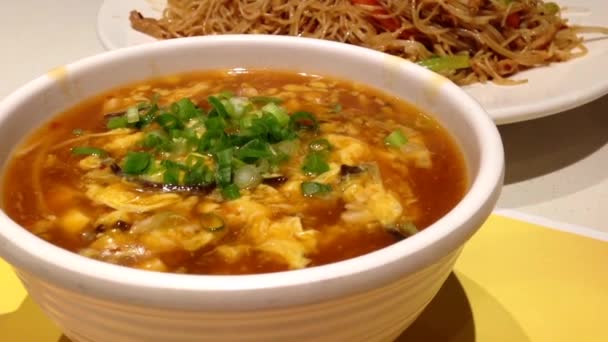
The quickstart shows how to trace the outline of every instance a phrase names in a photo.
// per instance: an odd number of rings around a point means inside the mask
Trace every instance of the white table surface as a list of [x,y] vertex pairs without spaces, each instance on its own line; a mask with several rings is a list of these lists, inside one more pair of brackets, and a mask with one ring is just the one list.
[[[505,185],[497,207],[503,209],[511,209],[557,221],[584,226],[608,233],[608,95],[594,102],[574,110],[536,120],[501,126],[500,131],[504,140],[507,166]],[[96,35],[96,15],[102,0],[59,0],[51,1],[21,0],[4,2],[0,23],[0,100],[21,85],[55,67],[104,51]]]

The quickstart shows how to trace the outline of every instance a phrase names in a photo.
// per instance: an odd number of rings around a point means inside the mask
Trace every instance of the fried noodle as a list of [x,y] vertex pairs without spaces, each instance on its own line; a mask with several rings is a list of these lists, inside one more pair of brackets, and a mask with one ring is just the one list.
[[146,18],[136,11],[131,11],[130,20],[134,29],[160,39],[219,34],[267,34],[311,37],[353,44],[385,52],[417,62],[445,56],[466,55],[469,59],[466,67],[444,68],[439,72],[460,85],[490,81],[500,84],[514,84],[526,81],[507,78],[520,71],[582,56],[587,52],[580,33],[595,33],[608,34],[608,28],[585,26],[570,26],[561,15],[559,5],[539,0],[169,0],[160,19]]

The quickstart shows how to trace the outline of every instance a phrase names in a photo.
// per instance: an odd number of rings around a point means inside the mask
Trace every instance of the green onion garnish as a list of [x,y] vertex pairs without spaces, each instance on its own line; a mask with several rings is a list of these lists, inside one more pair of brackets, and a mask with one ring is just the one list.
[[238,199],[240,196],[240,192],[238,187],[234,184],[230,184],[222,188],[222,195],[225,199],[230,200]]
[[302,169],[306,174],[312,176],[316,176],[328,171],[330,169],[329,165],[326,161],[326,157],[325,157],[324,153],[318,152],[312,152],[305,157]]
[[301,190],[303,195],[308,197],[322,195],[330,192],[332,189],[331,185],[315,182],[302,182],[301,185]]
[[[157,94],[150,102],[143,102],[129,108],[123,115],[110,118],[107,123],[108,129],[127,128],[144,133],[143,138],[137,145],[137,151],[128,151],[120,166],[124,174],[135,176],[146,174],[162,177],[162,183],[169,185],[215,185],[226,200],[239,198],[241,189],[252,188],[260,184],[264,175],[280,172],[281,163],[298,153],[300,146],[299,134],[306,134],[307,138],[318,132],[319,124],[315,116],[308,112],[296,112],[291,115],[281,105],[282,99],[262,96],[248,98],[228,92],[223,92],[207,98],[212,109],[207,112],[185,97],[166,106],[160,106]],[[326,139],[313,139],[302,167],[303,172],[311,176],[317,175],[329,170],[328,152],[332,147]],[[106,151],[80,148],[74,150],[74,154],[100,154]],[[322,186],[323,192],[328,186]]]
[[176,163],[169,160],[164,160],[161,164],[165,167],[165,171],[163,174],[163,183],[166,184],[170,184],[175,185],[179,184],[180,174],[180,166]]
[[99,148],[86,146],[83,146],[79,147],[75,147],[71,149],[71,153],[74,155],[93,155],[102,157],[107,155],[107,152],[104,150]]
[[232,166],[233,148],[228,148],[221,151],[217,152],[216,156],[217,162],[216,179],[219,184],[225,186],[231,183],[232,173]]
[[78,128],[72,131],[72,134],[76,136],[80,136],[84,134],[84,131],[82,129]]
[[229,113],[234,119],[239,118],[247,114],[251,111],[253,107],[251,103],[247,98],[241,97],[231,97],[227,102],[231,105],[233,113]]
[[214,182],[214,175],[212,171],[205,165],[201,162],[197,162],[189,168],[189,169],[185,174],[183,182],[187,185],[206,185],[210,184]]
[[239,159],[244,160],[248,160],[253,162],[261,158],[268,158],[273,155],[269,144],[259,139],[254,139],[240,147],[236,154]]
[[179,119],[175,116],[171,114],[165,113],[156,117],[156,120],[161,127],[162,127],[168,132],[173,129],[182,129],[183,125]]
[[217,95],[218,100],[219,99],[229,99],[235,96],[235,95],[232,91],[226,90],[221,92]]
[[209,96],[208,99],[209,102],[212,106],[215,111],[220,117],[224,118],[228,118],[229,116],[228,112],[227,112],[225,107],[222,103],[218,98],[213,96]]
[[182,122],[186,122],[195,117],[200,115],[201,111],[197,108],[191,100],[187,98],[183,98],[175,103],[174,106],[173,111],[177,118]]
[[124,116],[121,116],[117,117],[112,117],[108,120],[107,124],[107,128],[111,130],[114,129],[123,128],[127,127],[128,123],[127,118]]
[[296,112],[290,116],[289,126],[292,130],[307,129],[318,130],[319,127],[318,122],[312,114],[308,112]]
[[406,144],[408,141],[407,137],[404,135],[400,129],[394,131],[384,138],[384,143],[387,145],[394,147],[400,147]]
[[290,119],[289,115],[287,113],[283,108],[272,102],[269,103],[260,109],[264,112],[270,113],[272,115],[276,118],[280,126],[285,126],[289,123]]
[[234,173],[233,181],[235,185],[236,185],[241,189],[252,188],[260,184],[262,180],[260,173],[256,167],[256,166],[249,164],[245,164],[237,169]]
[[131,124],[134,123],[138,122],[140,118],[139,115],[139,111],[137,107],[129,107],[126,113],[127,123]]
[[161,151],[169,151],[171,148],[171,143],[167,137],[162,133],[158,131],[151,131],[146,134],[142,142],[142,146],[146,148],[153,149],[157,149]]
[[145,152],[137,152],[129,151],[126,156],[124,160],[122,168],[123,172],[134,175],[143,174],[147,170],[150,165],[152,161],[152,154]]

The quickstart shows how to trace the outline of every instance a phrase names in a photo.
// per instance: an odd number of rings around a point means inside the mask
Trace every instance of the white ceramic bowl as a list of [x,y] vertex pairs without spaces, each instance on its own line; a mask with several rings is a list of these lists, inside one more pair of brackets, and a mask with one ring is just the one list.
[[404,60],[367,49],[331,42],[303,38],[250,36],[217,36],[166,41],[105,53],[54,70],[30,82],[6,98],[0,105],[0,162],[3,167],[13,147],[30,131],[52,116],[104,90],[138,80],[192,70],[244,67],[287,69],[359,81],[394,94],[434,115],[453,135],[461,147],[468,165],[471,185],[464,199],[448,214],[419,234],[383,249],[357,258],[309,269],[260,275],[232,276],[207,276],[167,274],[130,269],[85,258],[52,245],[28,232],[0,212],[0,255],[13,265],[32,297],[68,337],[77,341],[388,341],[397,337],[417,316],[434,296],[448,275],[464,243],[480,227],[495,205],[502,184],[503,170],[503,149],[497,129],[481,107],[458,87],[443,78]]

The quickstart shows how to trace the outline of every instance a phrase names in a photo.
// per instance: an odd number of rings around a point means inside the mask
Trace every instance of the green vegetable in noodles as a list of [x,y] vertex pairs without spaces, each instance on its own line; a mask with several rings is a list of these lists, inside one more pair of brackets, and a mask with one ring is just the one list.
[[469,68],[471,67],[469,55],[454,55],[452,56],[442,56],[432,57],[419,61],[417,64],[433,71],[438,72],[449,71],[453,70]]

